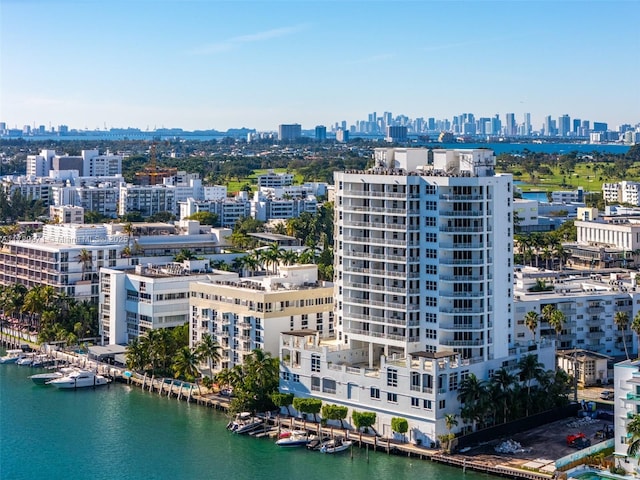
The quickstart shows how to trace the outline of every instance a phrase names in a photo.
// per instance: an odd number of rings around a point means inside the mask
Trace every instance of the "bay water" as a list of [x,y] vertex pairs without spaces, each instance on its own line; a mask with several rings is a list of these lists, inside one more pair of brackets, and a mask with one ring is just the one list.
[[392,479],[396,480],[435,479],[441,480],[495,478],[434,463],[428,461],[353,448],[353,459],[348,452],[336,455],[277,447],[272,440],[233,434],[226,430],[228,416],[216,410],[143,391],[137,387],[115,384],[95,389],[60,390],[47,386],[36,386],[27,376],[44,371],[3,363],[0,367],[0,480],[48,479],[106,480],[143,479],[153,480],[208,479],[242,480],[257,479],[271,480],[290,479],[319,480],[348,478],[352,480]]

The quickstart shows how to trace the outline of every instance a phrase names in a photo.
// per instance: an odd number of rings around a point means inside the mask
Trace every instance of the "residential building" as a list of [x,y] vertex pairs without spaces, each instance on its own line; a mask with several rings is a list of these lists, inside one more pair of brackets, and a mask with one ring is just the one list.
[[[515,340],[519,342],[526,342],[544,339],[556,342],[558,349],[582,349],[614,357],[623,357],[637,350],[636,335],[629,329],[625,332],[619,330],[615,323],[615,314],[621,311],[626,312],[630,322],[639,311],[640,289],[636,289],[635,272],[631,276],[628,271],[619,269],[606,274],[593,273],[589,271],[554,271],[533,267],[517,268],[514,277]],[[564,323],[559,333],[543,318],[543,311],[547,304],[564,313]],[[536,312],[539,317],[537,328],[532,332],[526,325],[525,319],[528,312]]]
[[119,203],[118,212],[120,216],[135,212],[139,212],[142,217],[148,217],[161,212],[167,212],[176,213],[176,192],[175,188],[165,185],[139,185],[127,184],[119,186]]
[[189,286],[191,282],[206,279],[215,274],[209,267],[209,260],[187,260],[182,263],[172,263],[165,265],[139,265],[129,269],[102,268],[100,274],[99,326],[103,345],[114,344],[127,344],[133,339],[141,336],[153,329],[170,328],[187,324],[189,320]]
[[5,243],[0,250],[0,284],[7,285],[18,283],[30,288],[39,285],[52,286],[57,292],[81,300],[97,302],[99,293],[98,272],[102,267],[114,267],[127,264],[128,260],[121,257],[121,253],[126,245],[125,240],[109,237],[105,226],[77,224],[51,224],[43,226],[42,236],[23,240],[13,240]]
[[61,206],[49,206],[49,216],[53,223],[73,223],[80,224],[84,223],[84,208],[71,205],[63,205]]
[[336,199],[335,265],[336,337],[329,343],[316,335],[296,332],[284,332],[281,341],[281,390],[300,396],[312,396],[354,409],[376,411],[376,429],[384,435],[391,435],[391,417],[407,418],[413,438],[435,444],[438,435],[446,433],[445,414],[460,412],[457,390],[461,382],[473,372],[480,380],[488,380],[497,368],[515,369],[520,358],[533,353],[548,369],[555,366],[553,342],[517,342],[513,334],[513,251],[512,210],[513,184],[511,174],[495,174],[495,156],[489,150],[434,150],[432,163],[426,149],[375,149],[373,169],[335,173]]
[[278,131],[278,141],[292,141],[297,140],[302,137],[301,126],[300,124],[280,124]]
[[551,194],[551,198],[553,203],[561,203],[584,202],[584,191],[582,187],[578,187],[578,189],[574,191],[553,191]]
[[265,187],[274,188],[282,188],[287,186],[291,186],[293,182],[294,175],[289,173],[276,173],[273,171],[269,171],[268,173],[258,176],[257,180],[259,188]]
[[191,315],[190,338],[191,346],[197,345],[204,334],[211,334],[222,347],[222,359],[215,369],[230,368],[242,364],[244,358],[258,347],[277,357],[279,350],[279,337],[281,332],[304,329],[324,337],[334,335],[333,283],[318,281],[316,265],[280,266],[278,274],[256,277],[211,279],[192,283],[189,303]]
[[587,350],[579,349],[560,350],[557,355],[558,368],[562,369],[574,378],[575,386],[580,388],[606,385],[613,381],[613,369],[609,369],[609,364],[612,363],[613,358],[609,356]]

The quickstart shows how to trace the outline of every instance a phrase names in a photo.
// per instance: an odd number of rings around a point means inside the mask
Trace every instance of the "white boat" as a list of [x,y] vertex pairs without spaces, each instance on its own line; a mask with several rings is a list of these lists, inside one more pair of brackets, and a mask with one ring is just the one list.
[[287,431],[282,433],[279,438],[275,443],[279,446],[284,447],[293,447],[306,446],[310,442],[311,438],[308,432],[303,430],[294,430],[292,431]]
[[233,421],[229,422],[227,429],[235,433],[240,434],[248,433],[256,429],[263,424],[263,420],[259,418],[254,416],[249,412],[241,412],[236,415]]
[[320,451],[321,453],[325,453],[329,454],[338,453],[346,450],[351,447],[353,442],[349,440],[344,440],[340,438],[336,438],[326,442],[321,446]]
[[15,363],[20,359],[24,357],[25,353],[20,349],[6,350],[6,355],[0,357],[0,364],[4,364]]
[[45,385],[49,382],[53,380],[61,378],[71,373],[77,369],[70,367],[68,368],[63,368],[58,371],[38,374],[32,375],[29,378],[37,385]]
[[87,370],[74,370],[73,372],[69,373],[62,377],[54,379],[48,382],[47,385],[51,385],[57,388],[67,389],[71,389],[100,386],[108,384],[109,380],[103,376]]
[[17,360],[16,364],[22,366],[27,366],[31,367],[40,365],[41,367],[43,361],[43,357],[46,358],[46,354],[41,354],[34,352],[29,353],[25,353],[23,357]]

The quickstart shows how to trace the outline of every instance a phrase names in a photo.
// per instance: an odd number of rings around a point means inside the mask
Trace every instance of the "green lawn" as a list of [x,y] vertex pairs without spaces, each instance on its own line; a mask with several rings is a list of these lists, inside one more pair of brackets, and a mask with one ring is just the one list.
[[[234,193],[240,191],[245,184],[250,184],[255,191],[257,184],[257,179],[259,175],[263,175],[269,172],[269,170],[273,170],[275,174],[276,173],[287,173],[288,170],[285,168],[276,168],[272,169],[260,169],[254,170],[253,174],[239,181],[233,180],[227,182],[227,191]],[[303,184],[302,176],[294,173],[293,184]]]
[[[560,167],[552,168],[552,175],[546,174],[540,174],[533,183],[528,175],[525,171],[519,176],[514,176],[514,180],[523,181],[517,186],[524,192],[537,191],[575,190],[579,187],[583,187],[584,191],[595,192],[602,192],[602,183],[611,183],[621,181],[617,178],[611,178],[604,175],[602,171],[598,168],[594,172],[594,167],[596,163],[590,162],[588,163],[578,163],[573,172],[564,174],[560,173]],[[625,180],[630,180],[637,181],[640,177],[638,167],[634,166],[625,177]]]

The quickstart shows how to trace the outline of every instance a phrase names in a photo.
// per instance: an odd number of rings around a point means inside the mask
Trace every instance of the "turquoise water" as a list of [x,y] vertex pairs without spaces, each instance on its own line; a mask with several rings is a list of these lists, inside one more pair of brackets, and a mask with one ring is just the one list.
[[353,449],[353,459],[347,454],[329,456],[300,449],[281,449],[270,440],[231,434],[225,428],[228,421],[224,414],[211,409],[142,391],[137,388],[116,384],[101,388],[70,391],[35,385],[26,377],[42,371],[14,365],[0,365],[0,480],[57,479],[122,480],[126,479],[175,480],[223,479],[227,480],[282,479],[326,480],[330,478],[361,480],[459,479],[474,480],[495,478],[440,465],[417,459],[370,452],[368,463],[366,450]]

